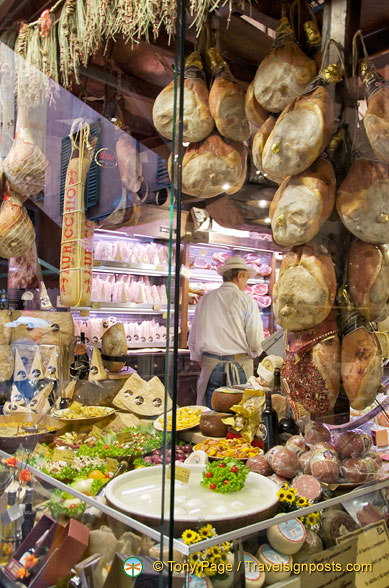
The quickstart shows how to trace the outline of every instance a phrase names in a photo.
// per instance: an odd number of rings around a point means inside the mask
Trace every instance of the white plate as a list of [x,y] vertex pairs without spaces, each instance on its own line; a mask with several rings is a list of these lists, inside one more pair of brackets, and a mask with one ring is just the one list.
[[[163,421],[164,421],[163,415],[161,415],[156,419],[154,421],[154,426],[156,430],[160,431],[164,431],[163,425]],[[177,414],[184,408],[200,408],[202,413],[207,412],[211,409],[205,406],[193,405],[189,405],[191,406],[182,407],[177,409]],[[191,429],[197,427],[199,424],[199,422],[198,423],[187,427],[181,428],[180,428],[175,429],[178,431],[182,431]],[[172,411],[167,412],[167,416],[168,415],[172,413]],[[199,420],[200,422],[200,414],[199,416]]]
[[[191,524],[196,525],[201,517],[207,522],[227,521],[233,529],[240,518],[258,514],[276,506],[278,502],[277,492],[279,488],[274,482],[259,474],[251,472],[247,476],[244,488],[240,491],[227,494],[216,493],[200,485],[205,465],[195,464],[185,464],[185,468],[190,470],[189,484],[185,484],[175,481],[175,521],[188,523],[188,528],[193,528]],[[109,502],[121,511],[137,517],[145,517],[160,525],[161,508],[162,464],[148,468],[142,468],[125,473],[109,482],[106,487],[106,496]],[[165,479],[165,517],[169,514],[170,479]]]

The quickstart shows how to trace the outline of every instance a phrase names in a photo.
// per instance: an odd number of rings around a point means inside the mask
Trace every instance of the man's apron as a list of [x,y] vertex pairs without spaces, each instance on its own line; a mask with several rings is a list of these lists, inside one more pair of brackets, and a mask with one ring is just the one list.
[[222,360],[216,357],[211,357],[203,353],[201,361],[201,370],[197,384],[197,396],[196,405],[205,405],[205,395],[209,379],[215,367],[220,363],[224,364],[224,370],[226,374],[226,385],[229,387],[240,383],[238,370],[234,363],[236,362],[241,366],[245,373],[246,377],[246,382],[253,374],[253,359],[246,354],[241,354],[235,355],[233,360]]

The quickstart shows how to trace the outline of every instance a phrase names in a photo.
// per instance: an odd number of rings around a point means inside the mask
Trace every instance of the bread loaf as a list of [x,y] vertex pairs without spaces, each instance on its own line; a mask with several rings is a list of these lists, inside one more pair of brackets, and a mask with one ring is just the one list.
[[240,86],[233,78],[226,63],[225,63],[216,49],[212,48],[207,51],[211,61],[211,66],[213,73],[216,77],[211,86],[209,94],[209,108],[219,133],[230,140],[239,141],[246,141],[251,135],[250,126],[245,113],[245,97],[243,89]]
[[315,62],[311,59],[299,48],[297,44],[291,41],[277,48],[271,50],[267,56],[260,63],[254,79],[254,92],[257,101],[265,110],[276,113],[282,111],[291,101],[302,93],[304,89],[313,79],[318,71]]
[[122,184],[129,192],[138,192],[141,186],[142,178],[142,166],[136,140],[124,133],[121,135],[116,143],[116,155]]
[[344,388],[350,403],[351,408],[359,411],[364,409],[371,405],[374,400],[383,376],[383,365],[380,347],[376,336],[373,332],[369,332],[363,325],[344,336],[342,343],[341,354],[341,373]]
[[255,127],[261,127],[265,122],[268,117],[268,113],[258,102],[255,97],[254,90],[254,80],[249,85],[246,91],[245,100],[245,113],[249,123]]
[[[202,62],[199,54],[195,52],[189,56],[186,62],[184,88],[183,133],[183,141],[197,142],[206,138],[212,131],[214,127],[214,121],[210,112],[208,104],[209,96],[207,87],[204,78]],[[154,103],[152,112],[153,122],[157,130],[161,135],[170,140],[173,138],[174,116],[175,83],[174,79],[157,97]],[[180,96],[180,90],[178,90],[177,101],[177,115]]]
[[283,111],[278,119],[263,148],[262,159],[263,170],[271,177],[286,177],[290,175],[295,175],[308,169],[325,149],[332,135],[334,126],[334,112],[332,100],[324,87],[319,87],[314,91],[294,99]]
[[273,290],[273,308],[278,323],[283,327],[289,330],[294,331],[309,329],[321,323],[328,316],[335,298],[336,288],[336,281],[333,263],[330,256],[322,253],[316,244],[311,242],[306,245],[294,248],[286,254],[282,263],[278,279]]
[[270,206],[269,215],[272,221],[272,231],[274,242],[284,246],[295,246],[304,244],[311,240],[318,232],[331,213],[335,202],[336,180],[331,163],[327,160],[319,159],[307,170],[295,176],[290,176],[285,179],[275,194]]
[[369,243],[384,244],[389,241],[389,172],[387,166],[362,158],[354,162],[347,176],[338,189],[336,203],[339,215],[346,228],[358,238]]
[[[192,143],[185,151],[182,163],[182,191],[198,198],[211,198],[224,192],[231,194],[239,190],[244,183],[246,172],[247,150],[242,144],[232,142],[227,145],[219,135],[213,134],[200,143]],[[172,154],[169,159],[168,169],[171,173]]]
[[361,314],[369,321],[384,321],[389,314],[389,254],[388,247],[384,245],[375,245],[358,240],[354,240],[351,245],[348,260],[348,280],[351,298],[353,303],[358,309]]

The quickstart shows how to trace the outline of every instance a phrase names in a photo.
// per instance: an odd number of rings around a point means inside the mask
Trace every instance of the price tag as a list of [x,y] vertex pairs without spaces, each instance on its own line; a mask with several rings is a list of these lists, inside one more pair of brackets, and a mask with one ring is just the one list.
[[124,444],[133,441],[133,436],[131,431],[125,431],[123,432],[119,432],[117,435],[117,437],[119,444]]
[[[175,479],[185,484],[189,483],[190,474],[190,470],[181,466],[177,465],[175,467]],[[171,464],[168,469],[167,478],[170,479],[171,477]]]
[[185,265],[182,265],[180,269],[180,275],[187,279],[190,279],[191,273],[191,272],[190,268]]
[[102,431],[98,426],[94,425],[93,426],[91,430],[91,435],[97,440],[99,440],[102,435]]
[[154,304],[153,307],[154,310],[157,311],[161,311],[162,309],[162,308],[161,304]]
[[37,443],[34,449],[33,453],[36,455],[43,455],[44,457],[48,457],[50,453],[49,449],[41,444],[39,443]]
[[107,457],[106,460],[107,472],[111,473],[115,473],[117,470],[119,466],[119,465],[117,460],[113,458]]
[[75,454],[70,450],[56,448],[54,451],[53,457],[53,461],[63,461],[70,465],[74,462]]

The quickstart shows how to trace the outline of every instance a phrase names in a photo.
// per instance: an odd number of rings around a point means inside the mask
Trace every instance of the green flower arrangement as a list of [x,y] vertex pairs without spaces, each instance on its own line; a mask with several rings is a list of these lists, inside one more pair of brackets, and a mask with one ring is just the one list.
[[[296,488],[286,483],[285,483],[278,492],[277,495],[281,508],[286,512],[290,512],[304,508],[313,504],[313,502],[303,497],[298,495]],[[303,523],[306,528],[316,531],[320,529],[320,512],[314,512],[304,516],[299,517],[299,520]]]
[[[224,571],[224,567],[227,562],[227,556],[231,549],[231,545],[228,541],[223,543],[194,553],[189,556],[189,562],[193,569],[195,574],[199,577],[207,576],[212,577],[216,576],[222,580],[226,575]],[[192,545],[217,535],[216,531],[211,524],[206,524],[197,530],[187,529],[182,533],[182,540],[187,545]]]
[[241,460],[230,458],[224,458],[223,460],[219,461],[208,462],[203,472],[203,478],[201,485],[216,492],[223,493],[228,493],[240,491],[244,487],[247,476],[250,470]]

